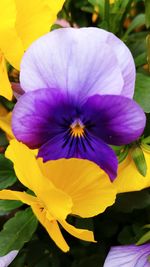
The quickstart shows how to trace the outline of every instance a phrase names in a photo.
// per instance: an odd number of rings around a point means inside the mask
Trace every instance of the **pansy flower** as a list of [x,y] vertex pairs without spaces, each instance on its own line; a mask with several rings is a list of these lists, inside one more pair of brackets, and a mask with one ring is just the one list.
[[105,261],[104,266],[105,267],[148,267],[150,266],[150,243],[148,244],[143,245],[139,246],[133,245],[120,246],[112,247]]
[[19,99],[16,105],[13,113],[12,124],[13,131],[17,139],[32,148],[39,148],[39,152],[38,156],[43,158],[44,161],[62,158],[71,158],[73,157],[87,159],[93,161],[106,171],[112,180],[117,176],[117,159],[114,152],[109,145],[120,145],[127,144],[135,140],[142,134],[145,124],[145,116],[143,110],[132,99],[134,91],[135,73],[135,68],[132,56],[125,44],[112,34],[106,31],[95,28],[87,28],[77,29],[69,28],[56,30],[42,37],[32,44],[32,45],[25,54],[21,64],[21,75],[20,73],[21,86],[25,92]]
[[0,21],[0,95],[1,95],[11,100],[12,94],[11,85],[8,78],[6,64],[6,60],[15,68],[19,70],[20,68],[20,62],[24,52],[32,42],[44,34],[50,31],[50,28],[55,21],[57,14],[60,10],[64,4],[64,0],[28,0],[24,1],[20,0],[5,0],[0,2],[0,8],[1,12]]
[[[10,159],[14,164],[14,169],[18,178],[23,185],[31,190],[35,194],[33,195],[26,192],[23,192],[11,190],[0,190],[0,199],[15,200],[19,200],[28,205],[30,205],[34,213],[40,222],[45,228],[58,247],[62,249],[65,253],[70,249],[63,237],[59,228],[59,224],[72,235],[82,240],[94,242],[94,237],[93,232],[85,229],[79,229],[68,223],[67,218],[68,215],[75,215],[84,218],[92,217],[104,211],[107,207],[112,205],[115,201],[116,195],[116,190],[105,173],[95,164],[87,160],[75,159],[62,159],[54,161],[50,161],[43,163],[41,159],[36,159],[32,150],[13,139],[6,151],[6,157]],[[21,156],[21,155],[23,155],[23,161]]]

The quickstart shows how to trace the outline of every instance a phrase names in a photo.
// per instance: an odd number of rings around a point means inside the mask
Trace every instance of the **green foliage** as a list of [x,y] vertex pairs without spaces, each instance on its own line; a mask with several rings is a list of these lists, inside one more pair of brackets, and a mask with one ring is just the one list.
[[23,205],[22,202],[13,200],[14,201],[10,200],[0,200],[0,216],[5,215],[9,213],[15,209],[19,208],[20,207]]
[[[133,210],[138,210],[143,209],[149,207],[150,207],[150,192],[147,190],[143,190],[139,192],[126,193],[118,195],[116,202],[114,206],[114,209],[118,212],[127,213],[131,213],[135,211]],[[144,180],[144,177],[143,178]]]
[[117,34],[122,34],[123,30],[122,29],[122,24],[126,16],[125,15],[128,11],[128,9],[130,6],[132,2],[131,0],[127,0],[121,1],[123,0],[117,0],[116,2],[115,0],[114,6],[113,4],[110,12],[110,28],[109,30],[114,33]]
[[[149,241],[150,241],[150,231],[149,231],[145,234],[138,240],[137,245],[140,245],[145,243]],[[150,229],[150,226],[149,227]]]
[[13,165],[10,160],[6,159],[4,155],[2,154],[0,154],[0,190],[8,187],[14,184],[17,180],[17,178],[14,171],[13,166]]
[[105,0],[100,0],[102,1],[96,0],[88,0],[88,2],[92,4],[95,8],[96,5],[99,9],[101,18],[104,19],[104,15],[105,5]]
[[142,231],[142,226],[136,223],[130,226],[125,226],[119,234],[118,236],[118,240],[121,245],[134,244],[138,240],[140,236],[143,232]]
[[4,228],[3,229],[0,233],[0,256],[6,255],[6,254],[12,250],[19,250],[23,247],[24,243],[28,242],[31,238],[37,227],[37,220],[33,214],[30,208],[29,208],[24,211],[20,211],[16,213],[14,217],[10,219],[4,224]]
[[146,176],[147,172],[147,166],[144,154],[142,150],[139,145],[136,145],[136,143],[133,147],[131,154],[132,158],[133,159],[136,166],[141,175]]
[[1,96],[0,97],[0,104],[1,102],[3,106],[9,111],[13,110],[14,106],[14,103],[11,101],[9,101],[5,98]]
[[135,90],[134,98],[137,103],[141,106],[146,113],[150,113],[150,76],[147,76],[141,73],[137,73],[136,81]]
[[123,38],[126,39],[129,34],[135,29],[141,26],[145,25],[145,14],[140,14],[136,16],[131,23],[126,32]]
[[8,145],[8,141],[5,134],[1,129],[0,131],[0,146],[3,147],[7,146]]
[[146,25],[148,29],[150,26],[150,1],[149,0],[145,0],[146,14]]
[[146,39],[147,49],[147,59],[149,70],[150,72],[150,34],[148,34]]
[[135,58],[135,63],[136,67],[138,67],[142,66],[147,63],[147,56],[146,52],[144,52],[140,54]]

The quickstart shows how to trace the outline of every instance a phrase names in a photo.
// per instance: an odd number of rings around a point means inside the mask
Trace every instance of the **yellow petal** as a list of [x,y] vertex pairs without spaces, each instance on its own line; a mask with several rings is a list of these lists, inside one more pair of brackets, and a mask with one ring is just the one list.
[[6,67],[6,63],[3,55],[0,52],[0,95],[8,99],[9,100],[13,99],[12,98],[12,90],[11,85],[9,81]]
[[0,1],[0,8],[1,12],[0,21],[0,48],[2,51],[5,57],[15,68],[19,69],[21,57],[23,56],[24,51],[23,46],[21,40],[18,35],[15,27],[17,10],[16,9],[16,5],[14,0],[6,0],[4,1]]
[[150,153],[143,151],[144,153],[147,165],[147,173],[146,177],[143,177],[138,171],[130,155],[130,153],[127,157],[119,166],[118,175],[113,184],[116,188],[118,192],[119,193],[135,191],[138,191],[148,187],[150,187]]
[[[55,188],[55,187],[49,179],[43,176],[37,163],[37,161],[32,151],[28,147],[21,143],[15,140],[12,140],[6,151],[6,157],[10,159],[14,163],[14,167],[16,174],[18,178],[24,185],[32,190],[41,201],[46,208],[47,208],[54,218],[65,219],[71,212],[72,205],[72,201],[70,197],[64,192],[59,189]],[[57,164],[55,170],[56,172],[58,168]]]
[[15,138],[12,131],[11,126],[11,119],[12,115],[10,111],[6,116],[0,116],[0,128],[7,134],[8,138],[9,139],[13,139]]
[[0,193],[0,199],[9,200],[19,200],[24,203],[28,205],[31,205],[37,202],[37,199],[33,196],[30,195],[25,192],[21,192],[9,190],[1,190]]
[[16,27],[18,34],[21,39],[23,43],[24,49],[26,50],[31,43],[38,38],[46,33],[50,31],[50,28],[55,21],[56,19],[57,14],[60,10],[65,0],[27,0],[25,1],[15,0],[17,10]]
[[114,203],[116,195],[116,190],[105,173],[95,164],[87,160],[75,159],[62,159],[55,161],[50,161],[43,164],[40,158],[38,161],[41,168],[45,176],[49,178],[57,188],[59,188],[63,191],[70,195],[73,201],[73,205],[72,212],[73,213],[82,217],[89,217],[94,216],[104,211],[106,208]]
[[35,158],[33,154],[31,153],[30,152],[26,146],[20,143],[16,140],[12,140],[6,151],[6,157],[11,160],[14,164],[14,168],[17,176],[21,183],[25,186],[29,188],[34,191],[34,183],[36,188],[36,183],[39,177],[41,178],[42,175],[38,166],[37,166]]
[[66,231],[77,238],[78,238],[85,241],[95,242],[93,232],[85,229],[80,229],[76,228],[72,225],[71,225],[65,221],[59,221],[60,223]]
[[8,62],[12,65],[19,70],[20,66],[20,62],[24,52],[32,42],[49,31],[51,26],[55,21],[57,13],[59,12],[62,7],[64,0],[32,0],[21,1],[19,0],[6,0],[4,1],[0,1],[0,8],[1,12],[0,21],[0,48]]
[[48,183],[49,182],[45,180],[44,188],[41,195],[42,195],[41,198],[47,209],[53,217],[57,220],[61,219],[64,220],[65,220],[68,215],[71,214],[72,208],[72,201],[70,197],[62,191],[56,188],[52,188],[50,191],[47,187]]
[[15,68],[19,70],[20,68],[20,62],[22,57],[24,53],[24,49],[21,41],[17,33],[15,28],[9,28],[11,29],[6,29],[0,30],[0,47],[5,57],[10,64]]
[[6,0],[4,1],[0,1],[0,8],[1,12],[0,21],[0,29],[2,28],[11,27],[15,25],[16,15],[16,10],[15,1],[13,0]]
[[32,209],[37,218],[47,231],[50,236],[52,239],[61,250],[65,252],[69,251],[69,247],[63,237],[59,228],[57,221],[53,220],[54,221],[49,221],[47,218],[45,213],[43,212],[41,212],[40,208],[36,205],[32,205]]

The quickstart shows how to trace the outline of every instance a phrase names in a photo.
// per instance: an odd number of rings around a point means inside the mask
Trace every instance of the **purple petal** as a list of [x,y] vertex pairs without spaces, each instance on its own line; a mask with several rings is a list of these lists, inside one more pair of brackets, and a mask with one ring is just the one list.
[[2,257],[0,257],[0,267],[8,267],[12,261],[13,261],[16,256],[17,256],[18,252],[17,250],[14,250],[10,252],[6,255]]
[[148,261],[148,257],[150,254],[150,244],[144,244],[146,245],[138,246],[132,245],[126,246],[122,246],[112,247],[105,261],[104,266],[105,267],[122,267],[120,266],[129,267],[148,267],[150,266],[150,262]]
[[100,166],[109,176],[112,181],[116,178],[117,174],[118,161],[116,156],[113,150],[105,143],[100,139],[98,138],[95,137],[97,136],[88,135],[88,136],[85,143],[84,141],[84,147],[82,143],[79,143],[79,152],[80,158],[87,159],[94,162]]
[[41,89],[29,92],[20,97],[13,111],[12,124],[12,128],[15,135],[18,140],[23,142],[31,148],[40,148],[39,153],[39,157],[43,157],[44,161],[53,160],[61,158],[69,158],[74,157],[88,159],[98,164],[101,168],[105,170],[112,179],[116,178],[117,166],[117,160],[115,154],[111,148],[101,140],[91,134],[89,134],[87,129],[86,137],[77,138],[72,136],[70,131],[70,126],[74,120],[83,116],[83,112],[80,107],[75,105],[73,101],[68,98],[55,89],[51,90],[47,89]]
[[29,92],[20,97],[14,109],[12,119],[12,128],[15,135],[18,140],[23,142],[31,148],[38,148],[56,135],[63,131],[63,130],[59,124],[61,125],[61,118],[71,116],[68,114],[69,106],[66,110],[65,102],[65,98],[55,89],[53,90],[43,89],[38,90]]
[[62,158],[74,158],[79,157],[78,148],[76,145],[76,141],[77,140],[68,138],[66,143],[66,141],[65,134],[59,134],[55,136],[55,137],[51,139],[46,143],[39,149],[38,157],[42,157],[44,161],[45,162],[49,160],[56,160]]
[[61,134],[56,136],[56,137],[52,139],[40,148],[38,156],[43,158],[45,162],[46,161],[51,160],[56,160],[60,158],[78,158],[87,159],[94,162],[100,166],[109,176],[111,180],[115,180],[114,179],[117,175],[117,170],[118,162],[115,154],[113,150],[101,140],[95,137],[89,136],[85,140],[85,138],[76,138],[68,139],[67,143],[65,140],[64,135]]
[[90,97],[87,101],[82,107],[84,111],[84,117],[88,118],[88,120],[92,122],[93,126],[90,128],[90,132],[94,135],[100,138],[109,144],[116,145],[122,145],[127,144],[135,140],[140,137],[143,132],[145,126],[146,120],[145,114],[139,105],[134,101],[128,98],[122,96],[106,95],[100,96],[97,95]]
[[[25,92],[43,88],[56,88],[63,91],[68,92],[72,95],[76,96],[80,101],[91,95],[98,94],[121,94],[124,84],[122,73],[115,51],[112,49],[112,45],[102,41],[103,40],[107,32],[92,28],[86,29],[79,29],[68,28],[64,29],[55,30],[34,42],[24,55],[21,65],[21,85]],[[133,95],[133,88],[130,88],[132,92]]]

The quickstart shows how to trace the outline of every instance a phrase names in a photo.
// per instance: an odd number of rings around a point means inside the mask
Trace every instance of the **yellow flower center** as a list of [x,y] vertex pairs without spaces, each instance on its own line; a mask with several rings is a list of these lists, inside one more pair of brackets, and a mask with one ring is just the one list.
[[83,137],[84,135],[84,130],[85,126],[84,125],[80,120],[81,119],[77,119],[71,124],[70,129],[71,127],[71,133],[73,137]]

